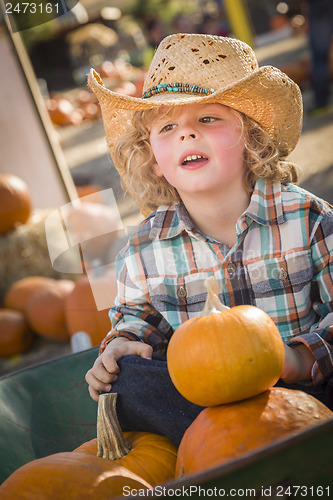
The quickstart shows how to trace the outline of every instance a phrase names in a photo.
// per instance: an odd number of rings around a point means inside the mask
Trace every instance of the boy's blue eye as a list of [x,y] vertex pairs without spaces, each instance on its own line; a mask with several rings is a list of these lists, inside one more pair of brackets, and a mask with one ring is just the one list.
[[205,116],[201,118],[200,121],[204,123],[208,123],[218,120],[218,118],[210,116]]
[[174,124],[168,124],[163,127],[162,128],[160,131],[160,133],[167,132],[171,130],[173,130],[176,125]]

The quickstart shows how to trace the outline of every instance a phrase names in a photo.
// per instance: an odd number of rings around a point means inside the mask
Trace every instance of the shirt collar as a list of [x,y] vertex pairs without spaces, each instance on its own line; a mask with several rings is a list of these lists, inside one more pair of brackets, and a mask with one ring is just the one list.
[[[252,219],[262,225],[278,225],[285,221],[283,210],[281,193],[282,187],[280,182],[273,183],[260,178],[258,178],[251,197],[249,206],[237,222],[236,229],[236,234],[241,234],[249,225]],[[151,229],[151,237],[163,240],[174,237],[185,231],[198,239],[204,239],[203,235],[194,229],[194,225],[185,207],[182,203],[174,203],[169,206],[161,206],[156,210]]]
[[280,182],[276,182],[274,183],[258,177],[250,200],[250,204],[238,222],[241,223],[247,217],[262,225],[275,225],[282,224],[285,220],[282,202],[282,186]]
[[161,206],[156,210],[151,229],[151,237],[162,240],[172,238],[178,235],[182,232],[185,231],[195,237],[200,238],[200,234],[196,232],[194,225],[184,205],[178,202],[172,204],[169,206]]

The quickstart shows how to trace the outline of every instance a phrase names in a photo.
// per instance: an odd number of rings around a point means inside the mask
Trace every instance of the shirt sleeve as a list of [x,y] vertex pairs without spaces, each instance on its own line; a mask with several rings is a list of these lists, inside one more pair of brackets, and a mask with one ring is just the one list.
[[140,252],[133,252],[130,246],[119,254],[116,260],[116,272],[118,288],[118,292],[114,307],[111,308],[109,314],[111,321],[112,328],[100,346],[100,353],[102,353],[109,342],[116,337],[125,337],[131,340],[135,340],[144,342],[152,346],[155,354],[161,356],[165,356],[168,343],[173,332],[173,328],[160,312],[150,303],[150,297],[143,265],[140,256]]
[[313,304],[314,309],[319,319],[311,328],[310,332],[293,338],[291,343],[296,342],[304,343],[312,352],[316,358],[315,369],[319,368],[320,372],[326,380],[330,379],[333,375],[333,210],[324,215],[320,223],[315,230],[311,245],[311,250],[313,262],[313,283],[317,292],[317,296]]

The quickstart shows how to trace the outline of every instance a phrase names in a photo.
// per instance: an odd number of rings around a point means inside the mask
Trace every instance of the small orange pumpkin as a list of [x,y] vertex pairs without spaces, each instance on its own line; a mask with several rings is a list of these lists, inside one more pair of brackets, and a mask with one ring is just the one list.
[[20,177],[10,174],[0,174],[0,234],[6,233],[15,228],[17,224],[25,224],[30,217],[31,209],[31,199],[29,190],[27,184]]
[[302,391],[274,387],[255,397],[234,403],[206,408],[202,411],[186,431],[179,446],[176,470],[176,477],[186,474],[194,474],[222,464],[253,451],[283,437],[294,434],[301,430],[333,417],[333,413],[324,405],[316,399]]
[[33,330],[41,336],[58,341],[66,341],[70,338],[66,324],[65,315],[65,300],[74,287],[74,282],[67,280],[52,280],[52,282],[47,284],[35,292],[27,303],[25,311],[28,323]]
[[0,357],[9,357],[26,351],[32,344],[34,336],[32,331],[28,329],[28,326],[24,316],[21,312],[9,309],[0,309]]
[[217,296],[217,284],[212,276],[205,283],[208,289],[207,303],[200,317],[189,319],[180,326],[171,337],[167,352],[168,371],[175,386],[186,399],[200,406],[212,406],[240,400],[259,394],[275,384],[281,375],[284,361],[284,350],[282,338],[272,319],[263,311],[257,307],[246,305],[229,308],[222,305]]

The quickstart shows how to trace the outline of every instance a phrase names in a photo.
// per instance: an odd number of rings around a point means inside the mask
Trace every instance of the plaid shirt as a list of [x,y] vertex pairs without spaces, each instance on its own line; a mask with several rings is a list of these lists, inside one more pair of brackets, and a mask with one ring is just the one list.
[[165,355],[169,339],[177,327],[186,320],[197,315],[202,309],[206,298],[205,279],[213,274],[217,281],[220,301],[229,306],[248,304],[261,308],[272,318],[286,343],[303,342],[311,349],[324,376],[328,378],[333,372],[333,262],[331,250],[333,246],[333,208],[327,203],[295,185],[266,182],[262,179],[258,179],[248,207],[236,224],[237,243],[231,247],[206,237],[195,229],[184,206],[176,203],[170,206],[163,206],[144,220],[131,236],[127,245],[117,256],[116,268],[118,283],[118,294],[115,305],[110,311],[112,330],[100,346],[102,352],[107,342],[119,335],[149,343],[157,355]]

